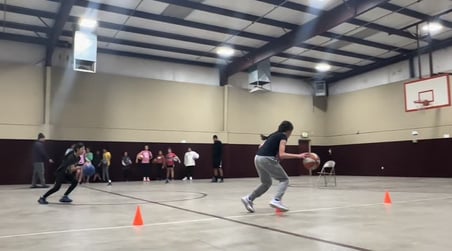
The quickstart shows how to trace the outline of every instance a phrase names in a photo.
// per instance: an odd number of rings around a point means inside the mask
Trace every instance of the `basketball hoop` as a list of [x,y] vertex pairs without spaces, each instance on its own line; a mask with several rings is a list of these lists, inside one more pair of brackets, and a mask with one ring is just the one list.
[[433,101],[428,100],[424,99],[426,100],[416,100],[412,102],[415,103],[418,107],[418,109],[424,109],[429,106],[431,105],[429,104]]

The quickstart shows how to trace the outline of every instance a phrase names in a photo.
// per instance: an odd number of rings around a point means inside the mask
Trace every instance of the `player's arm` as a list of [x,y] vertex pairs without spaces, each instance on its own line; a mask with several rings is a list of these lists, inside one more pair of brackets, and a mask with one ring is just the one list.
[[286,153],[286,148],[287,140],[282,139],[280,142],[279,149],[279,158],[282,159],[301,159],[306,157],[306,153],[305,153],[298,154]]
[[73,164],[72,166],[71,164],[68,168],[68,171],[69,169],[71,173],[78,171],[76,170],[81,170],[82,166],[81,166],[77,164]]

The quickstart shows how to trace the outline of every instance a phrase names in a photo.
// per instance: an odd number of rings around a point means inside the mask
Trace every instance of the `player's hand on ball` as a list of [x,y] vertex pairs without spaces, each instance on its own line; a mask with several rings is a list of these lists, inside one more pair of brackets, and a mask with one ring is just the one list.
[[303,158],[301,159],[312,157],[312,155],[310,153],[306,152],[305,153],[301,153],[299,154],[300,158]]

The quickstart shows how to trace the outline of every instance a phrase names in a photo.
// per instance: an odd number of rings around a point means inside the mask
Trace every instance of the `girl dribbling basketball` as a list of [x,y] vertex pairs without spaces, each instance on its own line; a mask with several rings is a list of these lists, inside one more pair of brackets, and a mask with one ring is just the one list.
[[282,211],[288,211],[289,209],[280,202],[288,186],[289,182],[288,176],[278,161],[282,159],[302,159],[310,156],[310,153],[303,153],[297,154],[285,153],[287,141],[293,130],[293,126],[291,122],[287,121],[283,121],[279,126],[277,131],[268,136],[261,135],[262,139],[266,141],[260,145],[255,157],[254,161],[256,169],[262,183],[250,194],[241,198],[241,200],[245,207],[250,212],[254,212],[253,201],[268,190],[272,184],[272,177],[280,182],[279,185],[278,190],[275,196],[270,202],[270,206],[281,210]]

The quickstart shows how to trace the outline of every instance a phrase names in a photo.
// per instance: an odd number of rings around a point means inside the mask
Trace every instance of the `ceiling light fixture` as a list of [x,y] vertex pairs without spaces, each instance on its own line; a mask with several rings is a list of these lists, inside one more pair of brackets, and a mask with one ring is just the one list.
[[230,47],[218,47],[216,50],[216,52],[219,56],[224,57],[232,57],[230,56],[234,55],[234,49],[233,49]]
[[90,29],[97,27],[97,21],[92,19],[87,19],[83,18],[79,20],[79,23],[80,27],[87,28],[92,28]]
[[330,70],[331,69],[331,65],[324,63],[320,63],[316,65],[315,68],[317,71],[321,72],[325,72]]
[[425,24],[422,28],[422,29],[424,32],[435,33],[441,30],[443,27],[440,23],[436,22],[432,22]]

